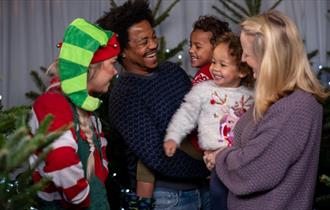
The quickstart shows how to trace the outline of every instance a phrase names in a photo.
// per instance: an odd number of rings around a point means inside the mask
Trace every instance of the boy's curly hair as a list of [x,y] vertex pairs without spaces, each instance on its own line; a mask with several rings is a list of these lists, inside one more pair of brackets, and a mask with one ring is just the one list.
[[232,32],[226,32],[218,38],[214,46],[214,48],[219,45],[222,44],[227,44],[228,46],[229,54],[234,58],[235,62],[238,67],[240,72],[246,73],[246,77],[244,77],[241,81],[241,85],[243,85],[247,87],[252,88],[254,87],[255,80],[253,76],[253,73],[252,68],[247,65],[247,63],[241,61],[243,51],[240,40],[240,37]]
[[193,31],[197,30],[201,30],[205,32],[211,32],[212,34],[211,40],[210,41],[213,46],[216,42],[217,38],[226,32],[230,32],[231,30],[228,23],[220,20],[214,16],[210,16],[206,15],[207,16],[200,16],[198,20],[193,24]]
[[[122,49],[126,48],[129,40],[128,37],[128,30],[131,26],[144,20],[148,21],[153,28],[154,24],[154,20],[151,9],[149,7],[149,2],[146,0],[129,0],[122,5],[117,7],[111,8],[109,12],[107,12],[100,18],[95,22],[102,28],[107,30],[111,30],[118,34],[118,38],[117,38],[121,48]],[[121,58],[120,55],[118,61],[121,62]]]

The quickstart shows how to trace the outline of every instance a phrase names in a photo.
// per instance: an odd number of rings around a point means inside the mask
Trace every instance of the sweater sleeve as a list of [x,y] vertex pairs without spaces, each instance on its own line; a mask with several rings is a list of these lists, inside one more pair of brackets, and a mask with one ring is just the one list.
[[[85,207],[89,205],[89,193],[89,185],[84,176],[84,171],[77,152],[78,146],[71,130],[67,130],[56,140],[50,145],[53,149],[47,155],[43,165],[39,172],[43,176],[50,178],[54,184],[63,194],[64,199],[68,202],[79,206],[81,203],[81,207]],[[73,121],[73,117],[70,105],[61,94],[47,93],[37,99],[33,106],[33,115],[30,121],[30,125],[32,125],[32,131],[36,131],[36,126],[49,114],[53,115],[54,119],[49,129],[50,132],[66,125],[70,125]]]
[[166,135],[164,141],[171,139],[175,141],[179,145],[182,141],[185,136],[186,136],[196,127],[202,104],[202,87],[199,83],[198,85],[194,86],[190,92],[186,94],[183,102],[180,107],[173,116],[168,126]]
[[[234,146],[226,149],[218,154],[216,158],[216,173],[230,191],[239,196],[271,190],[279,184],[284,179],[289,170],[299,158],[309,141],[313,141],[310,135],[312,129],[315,130],[320,124],[319,122],[322,117],[322,109],[318,103],[306,103],[298,102],[301,104],[290,105],[291,109],[285,109],[285,108],[269,110],[262,120],[257,124],[255,134],[249,139],[244,141],[248,143],[238,146]],[[243,138],[244,133],[243,131],[241,138]]]
[[164,136],[161,136],[159,131],[153,121],[142,99],[138,97],[130,96],[125,99],[121,98],[111,98],[113,103],[109,108],[109,115],[111,122],[115,127],[116,129],[121,135],[129,149],[134,152],[135,155],[140,158],[143,163],[150,168],[164,176],[179,178],[199,178],[206,177],[208,173],[203,162],[192,158],[182,151],[178,150],[173,157],[170,158],[165,155],[162,144]]

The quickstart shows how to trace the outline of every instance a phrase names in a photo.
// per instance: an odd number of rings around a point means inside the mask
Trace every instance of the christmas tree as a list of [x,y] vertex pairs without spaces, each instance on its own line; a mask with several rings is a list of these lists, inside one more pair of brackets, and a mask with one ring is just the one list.
[[[262,0],[245,0],[245,7],[243,6],[239,3],[234,0],[219,0],[219,1],[225,9],[226,10],[219,9],[217,6],[213,5],[212,8],[221,15],[236,24],[239,24],[244,18],[260,14],[260,10],[262,5]],[[282,1],[283,0],[278,0],[267,10],[270,10],[276,8]]]
[[[31,136],[27,124],[28,109],[30,111],[30,106],[25,106],[15,107],[4,111],[0,100],[0,116],[1,120],[0,125],[0,202],[0,209],[6,210],[29,209],[33,209],[33,205],[35,202],[35,198],[37,191],[44,187],[48,180],[42,179],[38,184],[33,184],[31,179],[33,172],[40,162],[43,160],[50,149],[48,146],[50,144],[61,135],[60,131],[57,132],[47,133],[48,128],[52,120],[52,116],[47,116],[45,120],[41,123],[40,127],[34,136]],[[29,156],[37,152],[42,150],[36,163],[32,167],[28,167],[27,160]]]
[[[38,89],[38,92],[34,91],[30,91],[26,93],[25,92],[25,96],[33,101],[44,92],[46,91],[47,87],[47,82],[44,82],[43,80],[37,71],[33,70],[30,73],[30,75],[34,83]],[[46,74],[47,69],[44,67],[40,67],[41,72],[44,74]]]

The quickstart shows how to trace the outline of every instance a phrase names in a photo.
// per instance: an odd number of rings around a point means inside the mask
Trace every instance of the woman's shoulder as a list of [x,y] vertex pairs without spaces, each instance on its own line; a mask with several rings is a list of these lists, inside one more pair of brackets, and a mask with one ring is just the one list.
[[36,99],[33,105],[34,106],[41,106],[46,107],[50,106],[51,107],[58,106],[60,107],[69,105],[69,103],[63,94],[56,92],[45,92]]
[[269,112],[281,115],[281,114],[285,114],[292,115],[292,113],[303,114],[301,115],[312,117],[317,113],[319,114],[322,113],[322,106],[312,94],[298,89],[287,95],[276,102],[269,108]]
[[33,110],[35,113],[38,119],[38,121],[42,121],[47,115],[52,115],[54,118],[52,125],[51,124],[52,129],[58,128],[62,126],[72,122],[73,120],[73,114],[71,106],[68,101],[62,94],[58,93],[50,92],[46,92],[37,98],[33,105]]

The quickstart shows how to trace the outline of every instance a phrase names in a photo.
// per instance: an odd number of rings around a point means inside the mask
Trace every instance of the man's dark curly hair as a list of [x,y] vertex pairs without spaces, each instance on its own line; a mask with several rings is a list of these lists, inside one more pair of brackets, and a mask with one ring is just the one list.
[[201,30],[205,32],[211,32],[212,34],[211,40],[210,41],[213,46],[216,42],[217,38],[226,32],[230,32],[231,30],[228,23],[220,20],[214,16],[200,16],[198,20],[193,24],[193,31],[197,30]]
[[[130,0],[122,5],[114,8],[111,8],[109,12],[107,12],[100,18],[95,22],[101,27],[107,30],[111,30],[118,34],[118,41],[120,45],[121,49],[126,48],[128,43],[128,30],[131,26],[144,20],[148,21],[153,28],[154,24],[154,20],[151,9],[149,7],[149,2],[146,0]],[[118,61],[121,62],[120,55]]]

